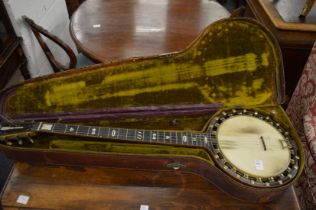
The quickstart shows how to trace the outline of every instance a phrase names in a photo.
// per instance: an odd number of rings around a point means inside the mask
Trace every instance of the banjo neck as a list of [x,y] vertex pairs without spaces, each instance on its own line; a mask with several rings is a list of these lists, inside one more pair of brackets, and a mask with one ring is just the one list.
[[139,142],[143,142],[155,144],[168,144],[189,146],[204,147],[209,147],[209,144],[214,141],[210,134],[207,132],[175,131],[146,130],[142,129],[113,128],[111,127],[86,126],[80,125],[73,125],[60,123],[56,123],[36,122],[33,127],[32,130],[39,132],[51,133],[54,134],[61,134],[74,136],[78,136],[91,137],[103,139],[113,139],[127,141]]

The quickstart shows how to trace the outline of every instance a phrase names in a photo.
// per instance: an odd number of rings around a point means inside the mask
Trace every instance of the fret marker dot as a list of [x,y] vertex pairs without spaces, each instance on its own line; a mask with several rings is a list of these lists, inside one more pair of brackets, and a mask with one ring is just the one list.
[[183,142],[187,142],[187,137],[185,136],[182,137]]
[[93,128],[91,134],[94,135],[96,134],[96,128]]
[[204,138],[204,143],[207,144],[208,144],[208,140],[206,136]]

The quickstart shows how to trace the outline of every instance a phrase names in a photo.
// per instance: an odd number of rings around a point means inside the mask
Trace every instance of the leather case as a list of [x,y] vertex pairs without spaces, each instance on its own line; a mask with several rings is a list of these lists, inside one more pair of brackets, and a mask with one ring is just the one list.
[[[29,121],[58,122],[99,126],[164,130],[178,130],[201,131],[217,111],[235,108],[251,108],[273,114],[292,134],[298,143],[299,139],[281,106],[284,101],[284,79],[281,53],[277,42],[266,29],[252,20],[244,19],[225,19],[211,25],[186,49],[180,52],[143,58],[134,58],[116,63],[96,65],[83,69],[64,72],[30,80],[24,83],[2,91],[0,97],[0,114],[5,118],[16,121]],[[97,139],[62,135],[38,135],[33,137],[34,144],[29,143],[8,145],[1,144],[1,148],[10,157],[18,160],[51,164],[76,164],[151,170],[178,170],[203,176],[223,189],[229,189],[229,193],[242,199],[256,201],[267,201],[279,193],[279,189],[266,191],[261,189],[241,186],[237,181],[224,178],[230,176],[214,167],[214,158],[204,148],[172,145],[155,145],[134,143],[115,140],[101,141]],[[300,154],[304,155],[299,145]],[[302,157],[300,165],[304,165]]]

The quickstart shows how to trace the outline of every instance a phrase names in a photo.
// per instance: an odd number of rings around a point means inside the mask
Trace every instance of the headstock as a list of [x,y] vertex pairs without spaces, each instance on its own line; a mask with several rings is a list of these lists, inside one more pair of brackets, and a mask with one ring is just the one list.
[[0,143],[4,143],[10,146],[14,144],[23,145],[24,142],[27,142],[33,144],[34,142],[34,140],[30,137],[35,136],[35,133],[33,132],[18,132],[20,133],[15,133],[3,135],[0,135]]
[[31,131],[31,129],[33,125],[33,123],[25,122],[20,123],[4,122],[0,122],[0,143],[3,143],[7,145],[11,145],[15,144],[19,145],[23,145],[24,142],[32,143],[33,145],[34,141],[31,137],[35,135],[35,132]]

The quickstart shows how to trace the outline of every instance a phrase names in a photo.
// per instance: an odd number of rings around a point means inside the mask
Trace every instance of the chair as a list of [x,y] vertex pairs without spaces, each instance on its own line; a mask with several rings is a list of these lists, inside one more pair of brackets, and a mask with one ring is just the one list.
[[308,15],[308,14],[312,8],[315,2],[315,0],[305,0],[305,2],[302,10],[300,14],[300,17],[304,17]]
[[293,124],[301,138],[305,153],[305,166],[302,174],[295,186],[295,187],[302,209],[316,209],[316,139],[316,42],[312,49],[307,62],[294,92],[288,105],[287,112]]
[[[63,71],[70,69],[77,68],[94,64],[96,63],[94,62],[80,53],[76,56],[72,49],[65,43],[59,38],[48,31],[42,27],[38,25],[31,19],[25,16],[23,16],[24,22],[28,25],[38,41],[55,73]],[[66,66],[57,61],[48,46],[45,42],[42,37],[42,35],[46,36],[47,38],[51,40],[63,49],[66,53],[70,60],[70,62],[68,66]]]

